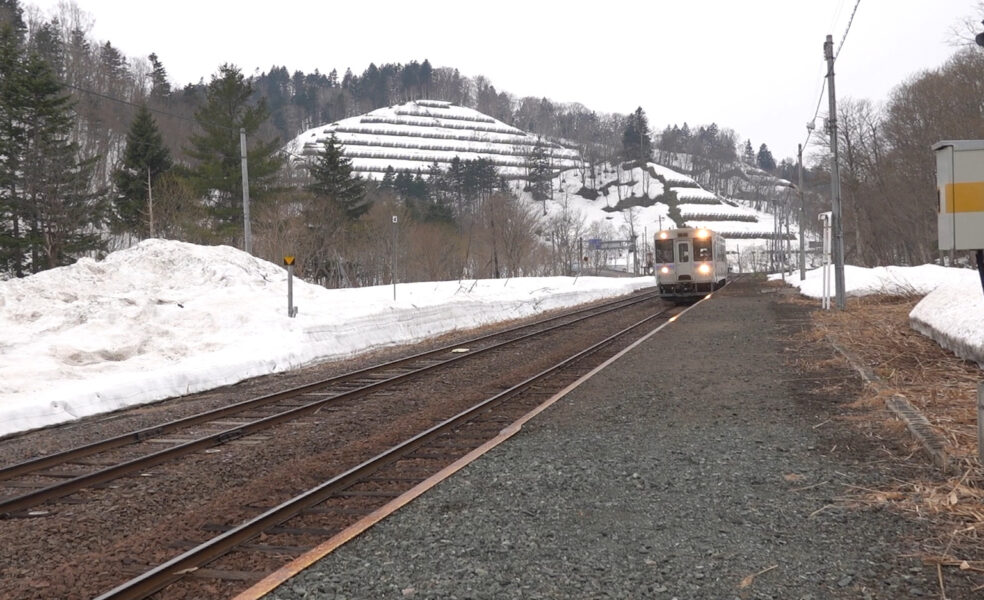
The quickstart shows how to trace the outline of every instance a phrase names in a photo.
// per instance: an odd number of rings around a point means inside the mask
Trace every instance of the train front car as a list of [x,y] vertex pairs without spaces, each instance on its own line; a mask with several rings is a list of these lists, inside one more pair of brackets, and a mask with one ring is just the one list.
[[726,284],[727,272],[726,250],[724,238],[708,229],[700,228],[679,228],[658,232],[655,237],[655,269],[659,293],[664,298],[676,301],[696,300]]

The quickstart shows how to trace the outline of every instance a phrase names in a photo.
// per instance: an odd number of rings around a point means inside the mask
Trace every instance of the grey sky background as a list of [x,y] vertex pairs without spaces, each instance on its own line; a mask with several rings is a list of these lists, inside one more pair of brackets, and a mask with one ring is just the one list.
[[[249,74],[284,65],[290,70],[361,73],[369,64],[429,59],[434,67],[457,67],[465,77],[486,76],[497,89],[519,96],[546,97],[556,102],[578,102],[595,111],[627,113],[642,105],[656,131],[669,124],[716,124],[736,130],[742,140],[768,144],[777,159],[795,156],[797,144],[806,138],[806,122],[814,115],[825,72],[822,47],[828,33],[839,46],[856,0],[665,0],[600,2],[508,0],[486,3],[441,0],[350,2],[287,0],[279,3],[171,0],[165,4],[115,0],[76,0],[77,6],[93,18],[92,36],[111,43],[131,58],[157,53],[175,86],[209,79],[221,63],[233,63]],[[979,2],[971,0],[861,0],[836,66],[837,96],[885,102],[894,87],[921,71],[939,67],[956,51],[955,34],[969,18],[979,19]],[[47,13],[57,8],[56,0],[21,1]],[[826,114],[825,96],[819,113]]]

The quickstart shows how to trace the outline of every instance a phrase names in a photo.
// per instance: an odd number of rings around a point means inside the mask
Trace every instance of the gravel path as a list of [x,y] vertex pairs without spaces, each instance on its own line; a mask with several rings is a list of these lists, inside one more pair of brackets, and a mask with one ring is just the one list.
[[[806,308],[784,302],[755,280],[741,280],[702,303],[528,424],[521,433],[267,596],[279,600],[306,598],[567,598],[790,599],[939,597],[935,568],[924,567],[917,557],[920,526],[888,511],[853,507],[843,501],[854,490],[884,482],[896,467],[879,460],[879,443],[836,416],[845,414],[859,384],[845,368],[832,360],[821,377],[848,384],[825,395],[820,385],[785,366],[788,336],[807,324]],[[830,358],[830,348],[814,348],[818,361]],[[950,598],[970,597],[948,589]]]

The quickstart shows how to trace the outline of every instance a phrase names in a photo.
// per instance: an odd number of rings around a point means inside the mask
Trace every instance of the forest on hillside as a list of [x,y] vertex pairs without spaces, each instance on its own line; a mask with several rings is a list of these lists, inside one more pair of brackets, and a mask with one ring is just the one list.
[[[405,253],[400,279],[566,272],[570,249],[558,246],[577,238],[577,214],[544,226],[484,164],[464,164],[454,173],[395,174],[381,182],[349,181],[343,157],[319,156],[319,164],[309,169],[280,151],[283,143],[309,128],[417,98],[441,99],[472,108],[513,126],[576,148],[588,165],[650,159],[683,171],[708,189],[788,216],[799,209],[798,195],[774,191],[799,180],[795,158],[775,159],[765,143],[756,144],[717,124],[675,124],[653,132],[640,108],[626,115],[599,113],[577,103],[561,104],[545,98],[517,97],[497,88],[484,76],[467,77],[450,67],[433,65],[423,56],[401,64],[371,64],[358,74],[351,70],[305,73],[278,66],[249,77],[232,64],[219,65],[207,79],[177,89],[168,78],[166,56],[126,57],[111,42],[92,39],[93,18],[71,3],[62,3],[56,15],[43,15],[16,0],[0,0],[0,259],[0,274],[22,276],[159,235],[203,243],[228,243],[242,247],[239,171],[239,128],[247,131],[257,254],[273,260],[289,246],[307,249],[312,273],[328,284],[364,285],[390,280],[390,255]],[[847,262],[855,264],[918,264],[935,258],[935,163],[929,148],[936,140],[981,138],[984,56],[978,48],[965,48],[936,70],[917,74],[898,86],[882,106],[863,99],[839,99],[840,158]],[[803,185],[807,226],[814,226],[817,213],[829,209],[830,142],[820,131],[808,149]],[[402,215],[395,248],[384,248],[381,239],[390,240],[391,215]]]

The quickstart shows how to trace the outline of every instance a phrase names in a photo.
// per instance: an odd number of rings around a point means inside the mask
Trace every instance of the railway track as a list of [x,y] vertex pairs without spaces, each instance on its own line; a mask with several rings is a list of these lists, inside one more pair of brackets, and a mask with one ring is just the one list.
[[[671,318],[667,310],[646,317],[526,379],[415,435],[380,452],[371,458],[276,506],[267,508],[252,518],[232,527],[214,523],[205,527],[219,533],[207,541],[196,546],[99,596],[97,600],[118,600],[157,597],[164,589],[178,597],[197,597],[203,593],[201,586],[210,580],[255,581],[272,568],[264,558],[272,554],[296,555],[303,552],[426,479],[442,467],[461,457],[496,435],[500,430],[600,364],[639,337],[642,330],[649,331],[654,322],[663,323]],[[208,593],[216,591],[213,584]]]
[[[9,489],[29,491],[4,497],[6,521],[0,520],[0,563],[9,563],[0,573],[0,597],[61,598],[155,598],[228,597],[323,542],[489,440],[551,396],[672,314],[653,294],[640,294],[454,344],[424,353],[246,401],[226,400],[229,406],[6,467],[0,473]],[[181,446],[187,458],[160,454]],[[77,554],[68,549],[81,543],[85,551]],[[52,474],[84,473],[59,479]]]
[[46,510],[30,510],[45,503],[131,474],[138,473],[176,458],[254,436],[277,425],[309,415],[331,404],[377,392],[422,374],[459,361],[464,361],[538,335],[566,327],[654,299],[656,294],[646,293],[569,312],[536,322],[481,336],[451,345],[280,392],[247,400],[191,416],[0,468],[0,515],[7,517],[38,517],[47,515]]

